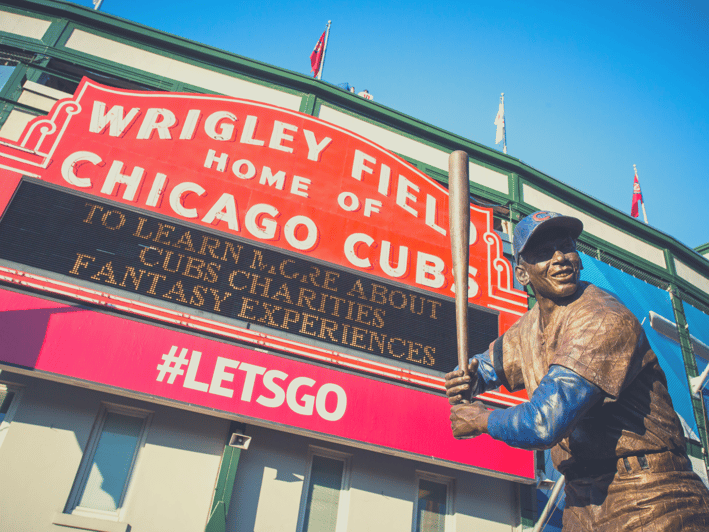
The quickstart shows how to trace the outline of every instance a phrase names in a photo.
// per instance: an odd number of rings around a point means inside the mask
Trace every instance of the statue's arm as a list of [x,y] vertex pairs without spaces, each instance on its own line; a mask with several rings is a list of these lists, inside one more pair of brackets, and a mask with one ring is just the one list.
[[528,402],[503,410],[490,411],[487,421],[487,431],[494,438],[505,442],[512,446],[527,449],[547,449],[552,447],[573,431],[576,424],[604,395],[601,389],[571,370],[559,365],[553,365],[544,377]]
[[469,376],[465,376],[462,371],[458,367],[452,372],[448,373],[445,377],[446,393],[450,404],[458,404],[464,399],[469,400],[485,391],[498,388],[502,384],[496,373],[488,351],[472,357],[469,367]]

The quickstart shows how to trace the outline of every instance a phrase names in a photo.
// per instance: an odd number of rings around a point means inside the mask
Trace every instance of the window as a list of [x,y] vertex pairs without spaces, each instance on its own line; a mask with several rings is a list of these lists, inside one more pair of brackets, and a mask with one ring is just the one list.
[[346,530],[349,480],[349,455],[325,449],[313,447],[310,452],[311,466],[305,482],[304,498],[301,504],[301,532],[337,532]]
[[85,76],[102,84],[113,87],[132,90],[149,91],[155,90],[154,88],[132,82],[116,76],[87,69],[81,66],[52,58],[48,63],[37,82],[42,85],[71,94],[73,94],[81,80]]
[[14,397],[14,392],[9,389],[4,385],[0,385],[0,424],[4,421]]
[[138,454],[139,450],[143,445],[151,415],[148,411],[114,405],[105,405],[100,412],[90,438],[66,508],[66,513],[117,520],[122,506]]
[[0,445],[1,445],[7,433],[18,404],[21,393],[21,388],[16,386],[4,384],[0,383]]
[[35,54],[12,48],[0,45],[0,92],[2,90],[12,75],[16,67],[21,63],[27,64],[32,62],[35,56]]
[[15,65],[2,61],[0,61],[0,91],[9,79],[15,68]]
[[452,487],[452,479],[427,473],[419,472],[417,476],[417,500],[413,522],[413,531],[418,532],[444,532],[446,528],[446,523],[452,513],[450,504]]

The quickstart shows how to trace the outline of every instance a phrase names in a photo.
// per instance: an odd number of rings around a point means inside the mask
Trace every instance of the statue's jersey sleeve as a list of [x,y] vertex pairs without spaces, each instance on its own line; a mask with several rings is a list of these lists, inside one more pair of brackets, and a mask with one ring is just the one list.
[[549,364],[563,366],[573,371],[600,388],[609,396],[615,400],[643,368],[642,350],[638,348],[645,338],[639,322],[629,310],[610,295],[597,289],[592,291],[588,289],[578,308],[567,316],[563,323],[558,324],[553,337],[547,336],[547,341],[552,350],[549,354]]
[[490,351],[494,367],[503,385],[512,392],[523,388],[531,395],[553,364],[568,368],[595,385],[614,400],[650,360],[645,360],[643,349],[639,349],[645,340],[644,332],[635,316],[621,303],[611,295],[595,286],[583,283],[581,296],[570,304],[558,307],[542,332],[539,322],[539,308],[535,307],[525,314],[501,337],[492,343]]

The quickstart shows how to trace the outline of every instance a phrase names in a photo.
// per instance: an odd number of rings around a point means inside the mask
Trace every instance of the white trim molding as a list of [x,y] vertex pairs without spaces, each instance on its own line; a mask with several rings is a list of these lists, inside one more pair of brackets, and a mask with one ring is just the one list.
[[222,94],[271,104],[297,111],[301,103],[301,96],[292,94],[200,67],[125,44],[75,28],[66,43],[66,48],[153,74],[204,88]]
[[33,39],[41,40],[44,35],[51,24],[51,21],[34,18],[5,11],[0,11],[0,31]]
[[677,275],[703,291],[709,295],[709,278],[700,274],[695,270],[676,258],[674,258],[674,264]]
[[584,231],[598,238],[636,255],[664,269],[667,268],[663,250],[625,233],[612,226],[582,212],[534,188],[527,184],[523,184],[523,199],[525,203],[532,205],[539,209],[553,211],[580,219],[584,225]]
[[[432,147],[425,144],[384,128],[341,112],[322,104],[319,114],[319,118],[358,134],[372,141],[389,150],[425,163],[448,173],[448,163],[449,153]],[[469,180],[473,182],[505,194],[509,194],[509,184],[507,175],[471,162],[469,166]]]

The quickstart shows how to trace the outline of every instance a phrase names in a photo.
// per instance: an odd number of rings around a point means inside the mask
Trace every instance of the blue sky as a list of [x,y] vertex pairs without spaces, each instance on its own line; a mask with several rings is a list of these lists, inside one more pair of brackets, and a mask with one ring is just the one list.
[[[200,4],[179,0],[104,0],[102,11],[263,62],[306,74],[310,71],[309,54],[330,18],[332,26],[323,79],[333,84],[348,83],[371,92],[377,102],[487,146],[494,146],[495,128],[493,124],[501,91],[505,93],[508,153],[539,170],[629,214],[632,194],[633,164],[637,166],[650,224],[692,247],[709,242],[706,201],[709,191],[709,144],[706,137],[709,130],[709,1],[661,1],[529,2],[419,1],[297,2],[293,1],[227,2],[219,0]],[[91,7],[91,0],[76,2]]]

